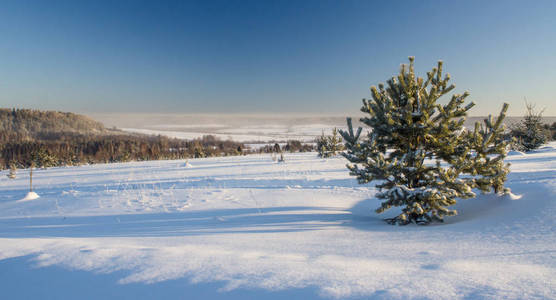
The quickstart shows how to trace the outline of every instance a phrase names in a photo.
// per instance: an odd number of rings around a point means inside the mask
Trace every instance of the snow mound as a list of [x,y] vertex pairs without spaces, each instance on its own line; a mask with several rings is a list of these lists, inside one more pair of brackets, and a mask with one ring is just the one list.
[[518,200],[522,198],[524,196],[522,195],[518,195],[514,194],[511,192],[507,193],[509,194],[504,195],[507,199],[514,200]]
[[18,202],[34,200],[39,198],[40,197],[37,193],[33,192],[28,192],[26,196],[22,199],[18,200]]

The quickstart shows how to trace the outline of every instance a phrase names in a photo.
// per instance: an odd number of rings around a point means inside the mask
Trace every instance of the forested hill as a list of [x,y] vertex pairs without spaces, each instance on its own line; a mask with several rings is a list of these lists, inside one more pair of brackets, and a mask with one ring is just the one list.
[[165,159],[183,159],[183,158],[242,154],[245,145],[231,141],[223,141],[211,136],[190,140],[184,140],[174,139],[163,136],[152,136],[125,132],[115,129],[107,129],[101,123],[87,117],[72,113],[23,109],[0,109],[0,169],[11,168],[23,168],[31,166],[45,167],[99,163]]
[[79,135],[96,135],[110,133],[101,123],[82,115],[66,112],[33,110],[29,109],[10,109],[0,108],[0,142],[4,143],[20,141],[60,139],[60,134]]

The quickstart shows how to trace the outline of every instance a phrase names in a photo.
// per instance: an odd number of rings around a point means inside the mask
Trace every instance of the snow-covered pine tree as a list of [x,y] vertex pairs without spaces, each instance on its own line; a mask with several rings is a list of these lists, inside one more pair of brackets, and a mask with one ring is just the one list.
[[522,121],[510,128],[510,135],[515,138],[515,145],[518,150],[523,151],[530,151],[538,148],[547,142],[550,135],[549,131],[543,127],[542,116],[543,110],[536,112],[534,104],[525,102],[527,111]]
[[344,149],[344,147],[342,143],[343,142],[341,137],[338,132],[337,128],[333,128],[332,133],[332,135],[328,137],[329,152],[329,156],[334,156],[336,155]]
[[448,103],[443,106],[436,101],[456,87],[448,84],[451,76],[442,74],[442,62],[438,61],[438,66],[427,73],[427,80],[416,76],[414,70],[414,57],[409,57],[410,65],[402,65],[399,75],[388,80],[386,88],[382,83],[377,87],[371,87],[372,99],[364,99],[361,111],[369,115],[360,120],[372,130],[360,141],[361,127],[354,133],[350,117],[347,121],[349,131],[340,131],[345,141],[347,152],[342,154],[351,162],[347,165],[351,175],[356,176],[360,184],[364,184],[377,180],[379,191],[377,197],[384,200],[376,212],[381,213],[392,207],[402,207],[402,213],[395,218],[387,219],[388,223],[404,225],[413,222],[420,224],[427,224],[432,221],[443,221],[443,217],[458,214],[455,210],[447,208],[456,203],[456,198],[468,198],[476,196],[472,189],[477,188],[485,192],[492,190],[496,192],[505,191],[503,186],[509,167],[503,161],[506,154],[507,142],[502,138],[503,122],[508,105],[504,104],[501,113],[495,121],[489,116],[482,125],[477,123],[473,132],[467,131],[463,126],[467,112],[475,103],[462,106],[469,93],[453,95]]
[[324,130],[322,134],[317,140],[317,149],[320,157],[326,158],[334,156],[344,149],[344,147],[342,143],[342,139],[338,133],[337,127],[332,130],[332,135],[328,136],[324,136]]

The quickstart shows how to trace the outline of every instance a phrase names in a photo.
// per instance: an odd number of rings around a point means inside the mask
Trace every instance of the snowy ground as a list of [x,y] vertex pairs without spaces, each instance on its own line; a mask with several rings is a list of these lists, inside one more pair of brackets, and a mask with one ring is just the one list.
[[367,299],[407,299],[556,298],[556,143],[524,156],[513,152],[507,159],[513,165],[507,184],[518,197],[486,195],[462,201],[456,206],[461,215],[447,219],[447,223],[428,226],[389,226],[381,220],[395,212],[378,216],[371,211],[379,205],[373,186],[361,186],[347,173],[343,158],[321,160],[314,153],[286,155],[286,163],[274,163],[268,155],[190,160],[191,166],[186,168],[183,161],[158,161],[35,170],[33,179],[39,199],[19,201],[27,195],[28,174],[20,169],[17,180],[9,180],[3,172],[0,181],[0,280],[4,299],[42,298],[139,299],[145,298],[266,299],[356,298]]

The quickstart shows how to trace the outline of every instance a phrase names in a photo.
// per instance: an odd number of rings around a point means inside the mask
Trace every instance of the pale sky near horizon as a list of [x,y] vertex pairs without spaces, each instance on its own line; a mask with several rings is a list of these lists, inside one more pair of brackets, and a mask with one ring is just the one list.
[[457,87],[456,92],[470,91],[470,99],[477,104],[469,115],[497,114],[504,101],[510,103],[509,115],[523,115],[525,98],[545,109],[544,116],[556,116],[556,1],[244,1],[229,1],[3,1],[0,13],[0,106],[94,113],[114,112],[165,113],[272,113],[351,114],[359,110],[362,98],[370,97],[369,87],[385,81],[398,72],[399,67],[410,55],[416,57],[416,70],[423,77],[441,58]]

